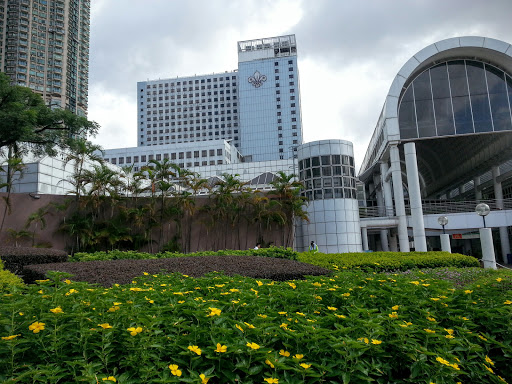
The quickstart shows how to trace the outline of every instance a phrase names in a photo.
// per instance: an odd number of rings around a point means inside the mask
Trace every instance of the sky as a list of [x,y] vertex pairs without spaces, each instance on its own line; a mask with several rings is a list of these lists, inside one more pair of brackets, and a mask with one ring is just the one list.
[[220,0],[92,0],[89,81],[89,119],[101,124],[100,133],[91,140],[106,149],[137,146],[137,82],[141,81],[217,73],[237,69],[237,41],[291,34],[296,34],[304,142],[328,139],[341,139],[353,142],[357,170],[361,163],[393,79],[407,60],[424,47],[444,39],[461,36],[482,36],[512,42],[512,0]]

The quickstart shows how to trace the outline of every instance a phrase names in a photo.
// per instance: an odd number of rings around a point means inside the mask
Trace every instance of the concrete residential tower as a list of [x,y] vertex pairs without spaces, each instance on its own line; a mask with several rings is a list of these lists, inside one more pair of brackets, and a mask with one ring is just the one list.
[[0,4],[0,48],[1,70],[11,77],[13,84],[30,88],[35,92],[41,94],[47,104],[52,107],[67,108],[77,115],[86,116],[88,101],[90,0],[2,0]]

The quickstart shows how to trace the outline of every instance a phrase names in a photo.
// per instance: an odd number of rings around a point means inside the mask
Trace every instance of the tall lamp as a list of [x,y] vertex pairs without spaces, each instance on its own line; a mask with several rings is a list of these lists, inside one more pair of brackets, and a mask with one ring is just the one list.
[[482,217],[484,227],[479,229],[482,252],[482,260],[485,268],[497,269],[491,228],[487,228],[485,218],[490,212],[490,208],[486,203],[481,203],[476,206],[475,212]]
[[442,251],[451,253],[451,248],[449,235],[445,233],[445,227],[448,223],[448,218],[445,216],[442,216],[438,217],[438,223],[442,226],[443,230],[443,232],[440,236],[441,244],[441,249]]

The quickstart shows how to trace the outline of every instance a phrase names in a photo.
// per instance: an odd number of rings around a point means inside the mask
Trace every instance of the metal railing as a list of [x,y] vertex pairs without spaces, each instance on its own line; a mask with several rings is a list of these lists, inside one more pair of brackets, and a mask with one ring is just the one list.
[[[503,207],[499,209],[496,200],[470,200],[462,201],[440,200],[422,200],[423,215],[434,214],[465,213],[471,212],[475,212],[476,205],[480,203],[485,203],[490,206],[491,211],[496,210],[512,210],[512,199],[504,199],[501,205]],[[394,210],[383,207],[359,207],[359,212],[360,218],[381,217],[394,217]],[[410,205],[406,203],[405,210],[407,215],[411,215]]]

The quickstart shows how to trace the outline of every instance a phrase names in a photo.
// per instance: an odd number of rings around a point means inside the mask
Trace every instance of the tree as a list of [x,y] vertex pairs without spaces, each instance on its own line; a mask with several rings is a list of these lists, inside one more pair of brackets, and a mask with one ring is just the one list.
[[23,177],[23,173],[25,166],[22,160],[15,151],[14,152],[11,146],[8,148],[7,160],[5,165],[0,166],[0,172],[4,173],[5,171],[6,179],[5,183],[0,181],[0,189],[5,188],[7,192],[7,196],[2,196],[2,201],[3,199],[5,205],[2,220],[0,227],[0,233],[2,232],[5,222],[6,216],[11,214],[11,195],[13,183]]
[[284,171],[279,171],[276,178],[270,183],[274,188],[274,190],[270,192],[270,195],[275,195],[281,206],[281,209],[289,227],[288,236],[286,236],[286,231],[283,231],[283,245],[287,246],[291,243],[294,247],[295,227],[295,219],[298,218],[302,220],[309,221],[307,214],[303,207],[306,205],[306,198],[300,195],[300,189],[303,185],[298,181],[294,181],[295,175],[291,174],[287,175]]
[[43,98],[29,88],[11,85],[9,77],[3,73],[0,73],[0,151],[6,147],[16,145],[21,153],[31,151],[37,155],[46,154],[55,156],[59,149],[66,148],[69,144],[70,139],[76,136],[96,135],[100,126],[96,123],[89,121],[84,117],[78,116],[68,110],[60,109],[52,109],[45,105]]

